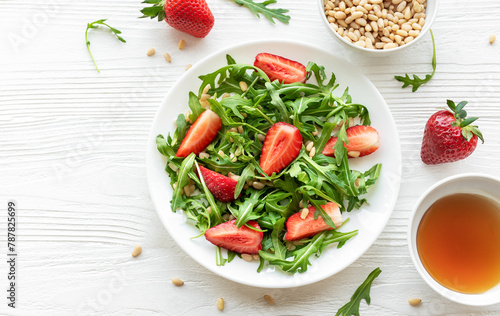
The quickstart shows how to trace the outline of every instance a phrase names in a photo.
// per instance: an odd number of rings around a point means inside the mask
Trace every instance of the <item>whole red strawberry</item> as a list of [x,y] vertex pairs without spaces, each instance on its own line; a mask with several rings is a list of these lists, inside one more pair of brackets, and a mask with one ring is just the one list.
[[438,164],[457,161],[465,158],[472,154],[477,145],[478,137],[484,142],[483,137],[477,126],[469,125],[477,119],[476,117],[466,118],[467,114],[463,109],[467,102],[463,101],[457,105],[452,101],[448,99],[447,103],[450,110],[446,110],[438,111],[430,117],[426,125],[421,148],[421,159],[426,164]]
[[158,18],[158,22],[165,20],[169,25],[178,30],[189,34],[199,38],[205,38],[214,25],[214,17],[205,0],[145,0],[143,3],[153,4],[153,6],[142,9],[143,17]]

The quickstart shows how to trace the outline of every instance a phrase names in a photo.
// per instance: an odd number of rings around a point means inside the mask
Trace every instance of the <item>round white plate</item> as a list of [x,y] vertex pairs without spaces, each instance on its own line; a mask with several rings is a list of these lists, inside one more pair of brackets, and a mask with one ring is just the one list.
[[[373,243],[382,231],[391,215],[398,195],[401,177],[401,151],[396,127],[386,103],[376,88],[361,72],[345,61],[323,50],[307,44],[287,41],[267,40],[246,43],[224,49],[200,61],[182,76],[165,97],[154,120],[147,146],[147,175],[151,197],[160,219],[171,236],[186,253],[204,267],[221,276],[239,283],[253,286],[269,288],[280,288],[295,287],[320,281],[344,269],[360,257]],[[377,184],[371,188],[366,196],[370,204],[342,216],[351,220],[340,230],[344,232],[358,229],[359,233],[340,249],[336,249],[335,245],[325,250],[318,259],[311,255],[311,265],[305,273],[288,274],[271,265],[257,274],[258,261],[247,262],[237,257],[225,266],[216,266],[215,247],[203,237],[191,239],[191,237],[199,235],[199,231],[185,221],[185,217],[181,211],[174,213],[170,207],[170,201],[173,193],[168,175],[165,171],[166,160],[156,149],[155,139],[158,134],[166,135],[175,130],[175,120],[178,114],[188,111],[188,91],[197,92],[201,83],[197,76],[212,72],[226,64],[225,54],[230,54],[237,62],[253,64],[255,56],[262,52],[273,53],[306,64],[311,61],[324,66],[328,75],[334,72],[340,86],[335,90],[340,96],[347,86],[354,102],[361,103],[369,109],[373,127],[377,129],[380,135],[380,148],[374,153],[368,156],[350,160],[351,169],[365,171],[376,163],[383,163],[381,174]]]

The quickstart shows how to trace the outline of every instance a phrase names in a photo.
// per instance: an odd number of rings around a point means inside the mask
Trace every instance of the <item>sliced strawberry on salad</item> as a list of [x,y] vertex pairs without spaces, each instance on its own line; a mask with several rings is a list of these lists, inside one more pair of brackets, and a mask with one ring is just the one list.
[[263,171],[268,175],[272,175],[272,173],[277,173],[287,166],[299,155],[302,145],[302,141],[303,139],[298,128],[290,124],[283,122],[277,122],[268,131],[265,138],[259,164]]
[[[259,250],[262,250],[262,245],[263,233],[249,228],[244,225],[239,228],[235,225],[236,220],[232,220],[220,224],[209,229],[205,233],[205,238],[214,245],[242,254],[258,254]],[[248,221],[246,224],[260,230],[260,227],[256,221]]]
[[[361,157],[368,155],[376,151],[379,147],[379,135],[376,129],[370,126],[357,125],[348,128],[346,132],[348,139],[348,144],[344,144],[347,151],[348,157],[352,158]],[[323,155],[327,156],[334,157],[335,153],[334,147],[337,141],[337,138],[332,136],[326,145],[322,153]]]
[[213,171],[206,168],[200,165],[200,171],[207,186],[209,190],[214,196],[218,200],[224,202],[230,202],[234,200],[235,189],[238,181]]
[[[303,217],[302,210],[290,216],[286,222],[286,229],[287,231],[285,236],[286,240],[291,241],[302,239],[307,237],[311,237],[324,230],[333,230],[333,228],[326,223],[321,216],[318,216],[316,220],[314,219],[315,207],[313,206],[309,206],[307,216]],[[322,205],[322,207],[335,224],[336,228],[342,224],[342,216],[337,204],[330,202],[325,205]]]
[[306,67],[300,63],[280,56],[268,53],[259,53],[255,59],[254,66],[260,69],[268,76],[271,81],[277,80],[281,83],[287,84],[297,82],[305,82],[307,75]]
[[202,113],[190,127],[177,151],[176,156],[179,157],[187,157],[190,153],[194,153],[197,155],[202,151],[214,140],[222,126],[222,121],[219,115],[208,109]]

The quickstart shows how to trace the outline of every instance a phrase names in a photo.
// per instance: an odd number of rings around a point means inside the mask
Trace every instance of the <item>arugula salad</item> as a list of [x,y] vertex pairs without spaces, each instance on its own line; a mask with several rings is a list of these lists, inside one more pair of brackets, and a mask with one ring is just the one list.
[[[369,154],[378,148],[378,134],[370,125],[369,112],[364,105],[353,102],[348,89],[339,92],[334,73],[327,77],[324,67],[310,61],[306,66],[279,56],[268,54],[258,63],[259,53],[254,65],[238,63],[230,56],[226,55],[227,65],[200,77],[201,84],[197,93],[189,92],[189,113],[177,115],[175,132],[156,138],[157,149],[166,159],[166,168],[173,190],[171,207],[174,212],[183,211],[190,222],[200,230],[199,239],[204,237],[215,245],[217,266],[229,263],[237,256],[260,261],[258,272],[271,264],[288,273],[306,272],[312,255],[320,256],[327,247],[333,244],[340,248],[357,235],[357,230],[342,233],[337,228],[347,221],[347,214],[368,202],[363,196],[379,177],[382,166],[377,163],[365,172],[350,169],[349,160]],[[375,134],[377,139],[367,146],[367,140]],[[223,255],[222,248],[228,249],[227,256]],[[296,237],[291,239],[292,229]]]

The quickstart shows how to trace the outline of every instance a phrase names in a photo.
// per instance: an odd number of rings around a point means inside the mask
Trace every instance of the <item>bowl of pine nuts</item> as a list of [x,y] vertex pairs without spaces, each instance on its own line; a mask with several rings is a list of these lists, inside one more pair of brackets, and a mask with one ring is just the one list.
[[347,46],[355,50],[380,55],[385,55],[391,52],[399,51],[414,44],[428,32],[437,14],[438,0],[318,0],[323,21],[334,37]]

